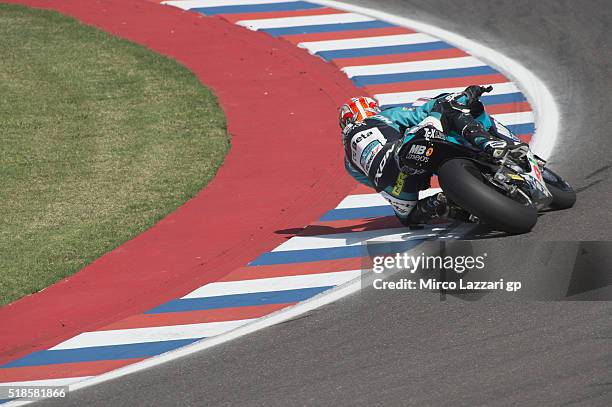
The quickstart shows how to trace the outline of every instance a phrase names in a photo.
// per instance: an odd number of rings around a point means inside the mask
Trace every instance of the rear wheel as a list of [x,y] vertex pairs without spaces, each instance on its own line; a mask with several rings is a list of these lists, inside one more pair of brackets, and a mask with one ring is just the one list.
[[477,217],[483,222],[496,229],[509,233],[516,234],[530,232],[537,220],[537,209],[531,205],[527,206],[511,199],[496,190],[486,182],[480,171],[472,161],[461,159],[451,159],[440,166],[438,173],[440,185],[446,195],[454,202]]
[[559,176],[547,167],[542,172],[542,176],[550,193],[553,195],[553,200],[549,206],[551,209],[555,209],[557,210],[570,208],[575,204],[576,198],[576,194],[572,187]]

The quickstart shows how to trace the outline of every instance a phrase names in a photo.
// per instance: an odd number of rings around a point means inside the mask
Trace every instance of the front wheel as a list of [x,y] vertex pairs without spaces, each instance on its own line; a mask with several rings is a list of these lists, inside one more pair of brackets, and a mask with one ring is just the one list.
[[438,175],[440,186],[448,198],[495,229],[514,234],[527,233],[532,229],[537,220],[537,210],[533,205],[526,206],[500,193],[487,183],[477,166],[471,161],[463,159],[452,159],[442,164],[438,171]]
[[542,176],[549,191],[553,196],[553,200],[549,206],[552,209],[558,210],[570,208],[575,204],[576,198],[576,194],[572,187],[558,175],[548,168],[546,166],[542,172]]

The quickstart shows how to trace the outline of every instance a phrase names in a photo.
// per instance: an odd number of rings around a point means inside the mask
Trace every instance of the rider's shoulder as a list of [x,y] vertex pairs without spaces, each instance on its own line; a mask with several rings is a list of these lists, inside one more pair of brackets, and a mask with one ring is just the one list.
[[360,132],[376,127],[384,132],[388,129],[395,129],[394,121],[385,116],[379,114],[367,118],[360,122],[350,124],[345,127],[342,133],[344,137],[349,137],[354,135]]
[[394,122],[392,120],[382,114],[377,114],[367,119],[372,120],[376,120],[380,122],[382,122],[385,124],[390,125]]
[[342,132],[344,136],[354,134],[361,131],[368,129],[372,127],[376,127],[381,125],[383,121],[374,119],[378,116],[371,116],[362,121],[354,123],[351,123],[346,126]]

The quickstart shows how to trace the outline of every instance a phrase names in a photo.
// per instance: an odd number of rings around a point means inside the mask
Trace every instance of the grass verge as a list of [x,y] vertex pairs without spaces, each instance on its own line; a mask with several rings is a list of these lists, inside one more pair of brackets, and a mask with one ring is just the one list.
[[147,229],[193,196],[211,180],[229,148],[224,116],[213,94],[186,68],[141,46],[119,39],[54,12],[0,4],[0,305],[37,291],[79,270],[97,258]]

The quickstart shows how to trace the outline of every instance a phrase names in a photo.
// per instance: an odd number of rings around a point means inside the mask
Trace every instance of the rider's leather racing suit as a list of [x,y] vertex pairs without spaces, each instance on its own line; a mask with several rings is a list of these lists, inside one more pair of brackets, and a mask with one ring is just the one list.
[[[349,174],[361,183],[373,188],[383,196],[392,206],[396,215],[403,224],[408,225],[415,224],[410,214],[417,203],[419,190],[429,189],[431,173],[419,174],[400,172],[398,153],[403,145],[411,140],[416,132],[431,126],[443,131],[449,141],[461,144],[470,144],[480,147],[489,140],[494,139],[497,133],[492,119],[484,110],[481,103],[477,102],[469,114],[456,113],[449,116],[441,106],[448,95],[441,95],[418,107],[395,107],[382,110],[378,115],[370,117],[361,122],[349,125],[343,130],[343,141],[345,152],[345,167]],[[464,131],[468,128],[477,126],[481,131],[474,132]]]

